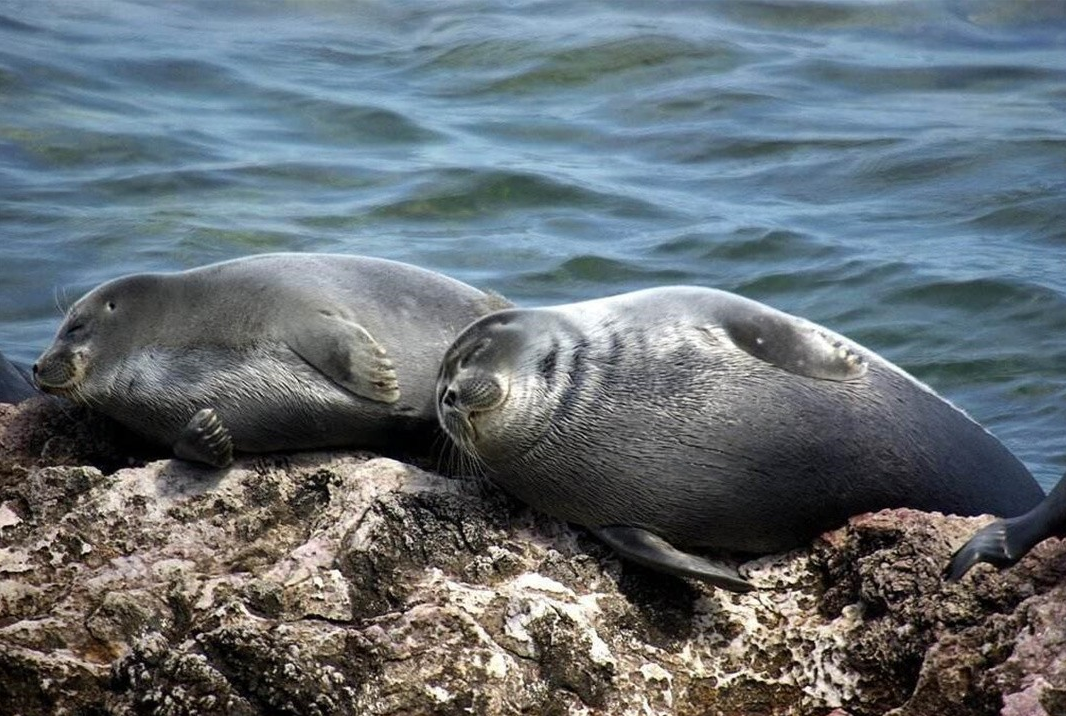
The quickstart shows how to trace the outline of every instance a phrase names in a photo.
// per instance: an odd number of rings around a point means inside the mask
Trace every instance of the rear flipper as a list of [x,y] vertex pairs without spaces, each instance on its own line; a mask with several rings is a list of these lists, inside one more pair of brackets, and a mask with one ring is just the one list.
[[960,549],[954,555],[945,573],[946,577],[949,581],[956,581],[966,574],[969,569],[979,562],[987,562],[1001,568],[1012,565],[1030,548],[1011,544],[1009,520],[997,520],[991,524],[980,530]]
[[949,581],[958,580],[974,565],[980,562],[987,562],[1001,568],[1013,565],[1023,557],[1037,544],[1047,538],[1066,536],[1066,477],[1063,477],[1041,503],[1027,513],[1013,518],[997,520],[979,531],[954,555],[944,574]]
[[176,456],[185,460],[202,463],[218,468],[228,467],[233,461],[233,448],[230,434],[213,408],[204,408],[196,413],[185,426],[174,445],[173,450]]
[[597,536],[623,557],[653,569],[685,577],[691,577],[731,591],[744,592],[754,589],[753,585],[739,576],[738,572],[730,566],[678,550],[656,534],[640,528],[625,526],[609,526],[592,530]]

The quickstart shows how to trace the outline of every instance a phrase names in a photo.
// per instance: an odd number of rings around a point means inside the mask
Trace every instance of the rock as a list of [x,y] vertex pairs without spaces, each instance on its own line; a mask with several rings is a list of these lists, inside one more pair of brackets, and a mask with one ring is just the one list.
[[328,452],[243,458],[230,471],[210,471],[154,456],[86,413],[52,401],[36,400],[0,410],[0,712],[22,714],[640,714],[851,714],[1066,714],[1066,543],[1050,539],[1014,568],[1000,573],[981,565],[957,585],[944,583],[939,574],[951,554],[986,518],[965,519],[901,510],[859,516],[802,550],[757,561],[746,568],[759,591],[732,594],[622,563],[584,532],[531,512],[489,489],[369,454]]

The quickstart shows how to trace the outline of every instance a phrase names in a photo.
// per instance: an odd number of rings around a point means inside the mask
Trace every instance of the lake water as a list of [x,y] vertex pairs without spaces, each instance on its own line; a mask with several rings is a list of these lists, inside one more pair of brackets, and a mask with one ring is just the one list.
[[964,2],[805,2],[797,0],[537,2],[359,0],[213,1],[7,0],[0,5],[0,350],[28,362],[51,340],[60,308],[104,279],[135,271],[177,269],[256,252],[289,250],[353,252],[410,261],[502,293],[523,305],[562,302],[666,283],[693,283],[733,290],[826,324],[877,350],[927,382],[989,426],[1049,487],[1066,467],[1066,3],[1055,0]]

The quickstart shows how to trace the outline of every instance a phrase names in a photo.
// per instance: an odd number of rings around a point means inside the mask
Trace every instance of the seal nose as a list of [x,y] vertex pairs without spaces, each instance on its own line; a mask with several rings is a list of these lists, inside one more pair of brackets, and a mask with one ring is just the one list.
[[441,403],[448,407],[455,407],[458,397],[457,393],[454,388],[449,387],[441,398]]

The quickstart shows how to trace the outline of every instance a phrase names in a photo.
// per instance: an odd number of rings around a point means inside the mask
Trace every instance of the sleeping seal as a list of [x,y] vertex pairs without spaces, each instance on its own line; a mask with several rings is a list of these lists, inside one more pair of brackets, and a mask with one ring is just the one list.
[[790,549],[858,513],[903,506],[961,514],[1017,515],[1036,505],[1043,493],[1024,466],[975,421],[887,360],[839,335],[810,322],[724,291],[693,287],[666,287],[562,306],[501,311],[468,325],[445,354],[437,386],[438,418],[452,440],[501,487],[538,509],[587,527],[625,557],[662,570],[700,578],[731,589],[751,588],[733,569],[682,550],[700,548],[760,554]]
[[224,262],[177,273],[136,274],[112,280],[89,292],[72,306],[55,339],[33,367],[36,382],[46,392],[63,395],[97,409],[152,440],[170,446],[178,457],[220,467],[231,464],[233,450],[254,452],[338,446],[395,449],[427,447],[436,429],[434,381],[444,350],[465,324],[509,303],[442,275],[398,262],[354,256],[314,254],[267,254]]
[[952,581],[960,579],[971,567],[980,562],[987,562],[1000,567],[1006,567],[1014,564],[1027,554],[1037,543],[1052,537],[1066,537],[1066,476],[1064,476],[1045,498],[1030,511],[1022,515],[1007,519],[1000,519],[980,530],[954,555],[946,572],[947,578]]
[[16,404],[38,394],[30,379],[24,372],[24,367],[13,364],[0,352],[0,403]]

